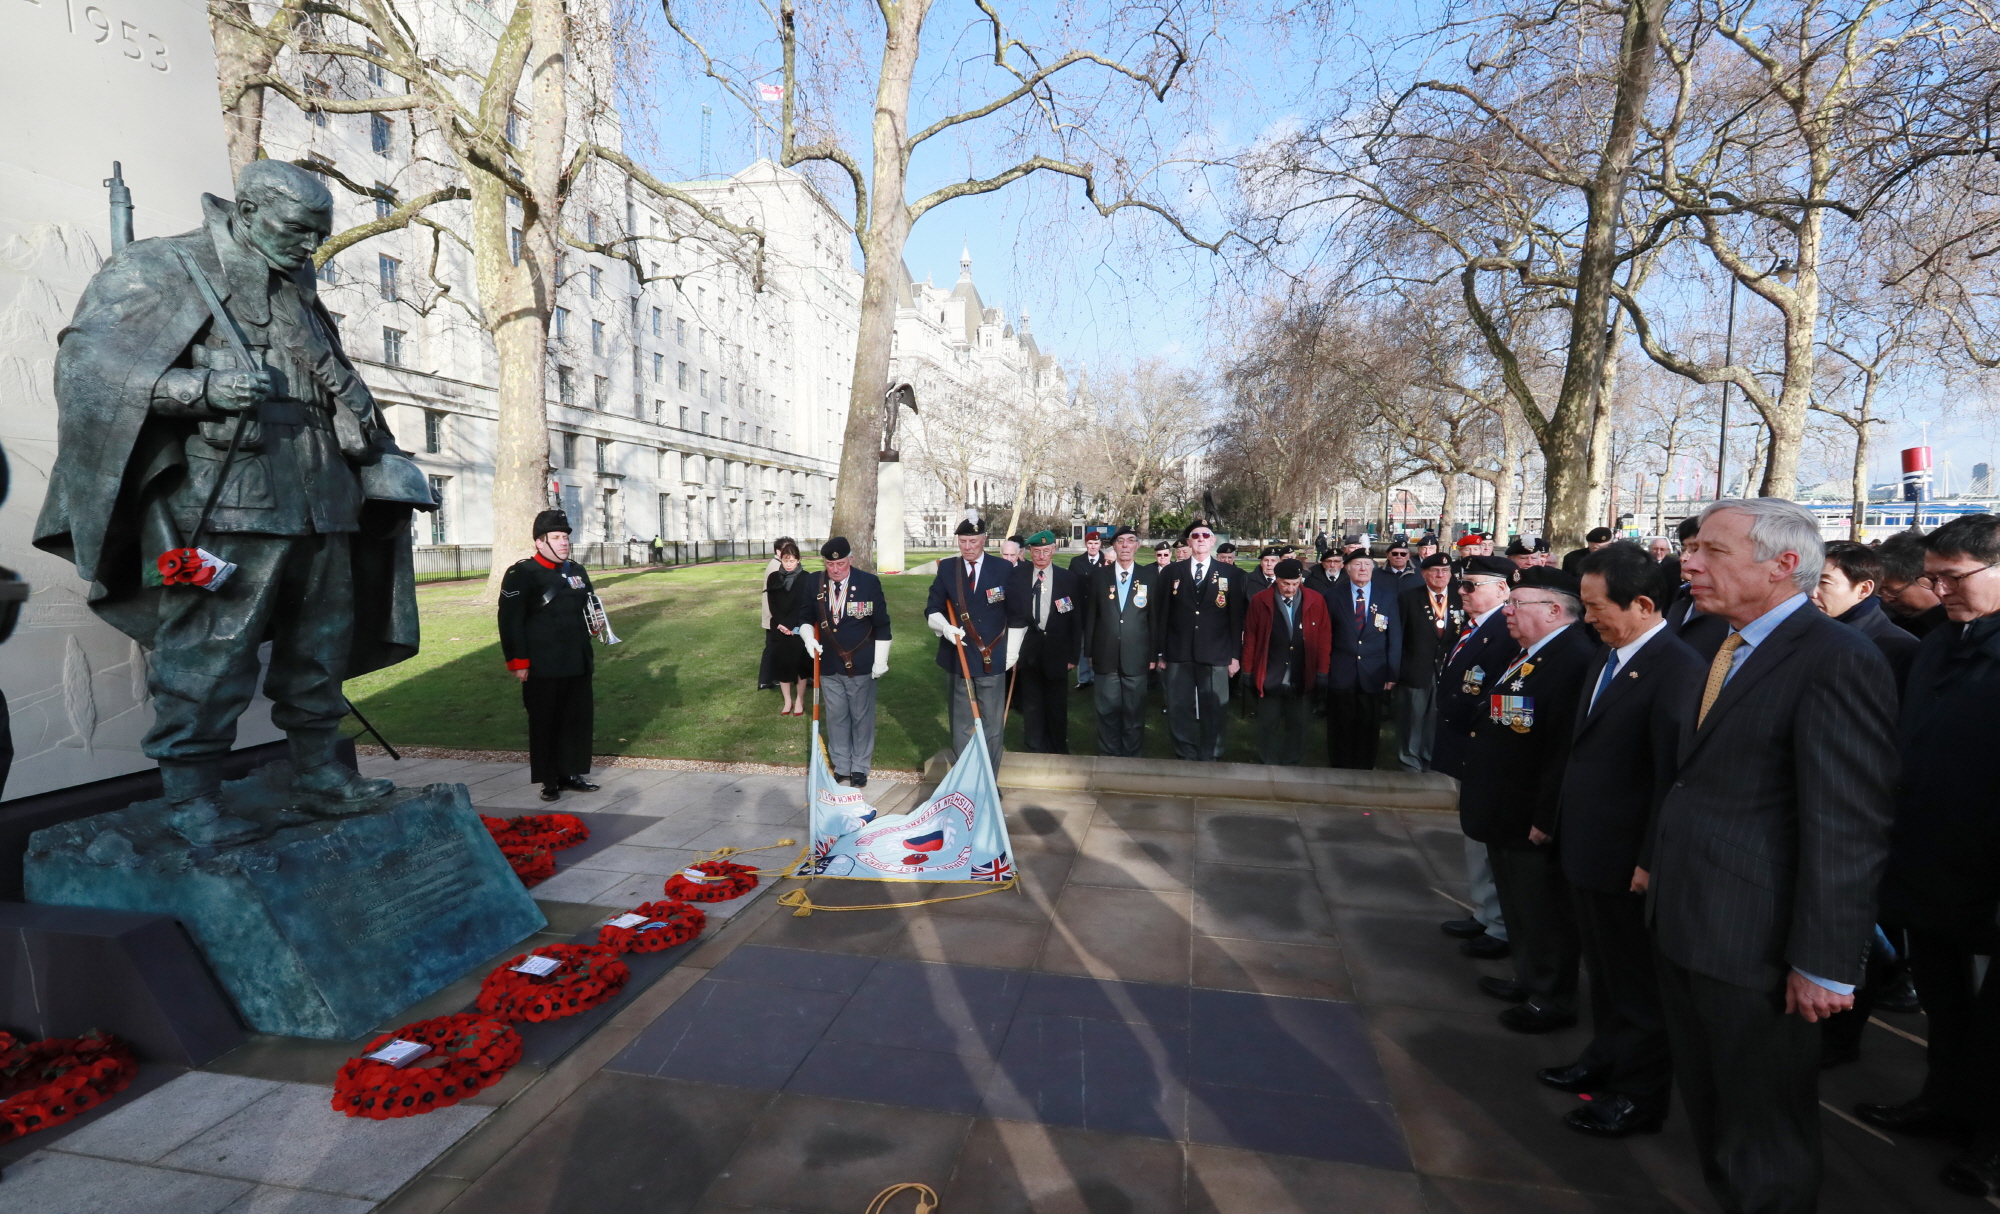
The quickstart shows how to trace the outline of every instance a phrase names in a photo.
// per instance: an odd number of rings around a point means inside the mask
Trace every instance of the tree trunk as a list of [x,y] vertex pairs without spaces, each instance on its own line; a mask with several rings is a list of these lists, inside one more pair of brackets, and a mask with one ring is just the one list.
[[[1585,517],[1601,524],[1605,519],[1607,481],[1609,473],[1609,456],[1612,435],[1611,412],[1608,392],[1600,388],[1593,405],[1588,464]],[[1607,365],[1614,360],[1607,359]]]
[[1443,476],[1443,492],[1438,529],[1438,533],[1441,549],[1448,549],[1457,537],[1455,522],[1459,475],[1453,473]]
[[927,4],[926,0],[906,0],[883,10],[888,17],[874,113],[868,230],[863,240],[864,280],[856,353],[830,530],[849,539],[855,564],[871,570],[875,564],[875,522],[878,492],[880,417],[890,367],[897,303],[897,281],[912,220],[906,200],[910,91]]
[[211,31],[215,49],[219,90],[232,177],[260,156],[265,90],[260,86],[245,86],[243,82],[268,74],[274,57],[270,46],[235,23],[256,24],[249,5],[242,0],[211,0]]

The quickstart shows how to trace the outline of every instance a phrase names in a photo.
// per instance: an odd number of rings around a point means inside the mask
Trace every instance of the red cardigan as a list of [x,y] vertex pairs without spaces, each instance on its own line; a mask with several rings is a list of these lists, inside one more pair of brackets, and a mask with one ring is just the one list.
[[[1301,586],[1299,596],[1302,605],[1300,615],[1305,660],[1308,676],[1304,690],[1310,694],[1317,679],[1330,671],[1332,648],[1332,621],[1323,596]],[[1276,603],[1276,587],[1269,587],[1252,596],[1247,606],[1242,665],[1261,698],[1268,657],[1268,647]]]

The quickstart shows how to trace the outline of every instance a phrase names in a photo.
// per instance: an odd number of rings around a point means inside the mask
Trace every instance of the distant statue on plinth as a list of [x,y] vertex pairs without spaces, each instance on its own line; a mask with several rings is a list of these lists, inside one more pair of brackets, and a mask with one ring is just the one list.
[[312,255],[331,232],[332,197],[316,177],[289,163],[261,159],[241,171],[234,201],[204,195],[202,227],[182,235],[136,241],[117,251],[92,279],[61,338],[56,370],[60,444],[33,543],[74,563],[96,613],[149,649],[148,685],[155,717],[143,751],[160,764],[171,829],[193,845],[227,845],[268,833],[271,825],[236,816],[222,802],[222,764],[257,685],[260,644],[273,645],[263,689],[291,745],[291,788],[299,808],[324,817],[358,811],[393,792],[391,781],[365,778],[335,760],[336,727],[349,710],[342,680],[413,656],[418,644],[410,523],[411,510],[435,508],[426,479],[395,443],[380,409],[342,349],[331,315],[317,297]]

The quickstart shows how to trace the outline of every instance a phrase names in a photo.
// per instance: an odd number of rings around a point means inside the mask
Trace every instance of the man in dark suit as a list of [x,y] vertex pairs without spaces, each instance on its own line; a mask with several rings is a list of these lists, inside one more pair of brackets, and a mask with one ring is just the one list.
[[[1474,554],[1461,560],[1458,586],[1467,618],[1459,638],[1453,645],[1438,676],[1433,719],[1432,768],[1465,783],[1472,777],[1467,761],[1468,742],[1476,717],[1488,710],[1492,682],[1518,652],[1502,608],[1507,599],[1514,565],[1502,557]],[[1495,960],[1509,955],[1508,932],[1493,877],[1486,845],[1467,837],[1463,844],[1473,912],[1471,918],[1447,921],[1440,926],[1445,933],[1462,939],[1461,952],[1480,959]]]
[[1015,568],[1007,589],[1011,647],[1018,643],[1020,655],[1013,668],[1013,696],[1023,710],[1025,749],[1031,753],[1068,754],[1068,675],[1077,665],[1082,643],[1080,587],[1074,574],[1053,564],[1056,536],[1044,529],[1027,537],[1028,561]]
[[[1079,592],[1089,586],[1093,573],[1111,559],[1105,551],[1105,540],[1101,529],[1086,529],[1083,552],[1070,561],[1068,569],[1076,578]],[[1081,656],[1077,669],[1077,687],[1079,691],[1091,685],[1094,677],[1091,657],[1086,650]]]
[[[969,669],[990,759],[996,772],[1001,760],[1005,703],[1005,672],[1013,667],[1018,651],[1009,643],[1006,583],[1017,567],[1005,560],[986,553],[987,529],[984,523],[966,519],[955,529],[959,556],[941,559],[925,607],[927,624],[940,638],[935,661],[946,674],[946,691],[954,758],[972,738],[974,718],[962,682],[965,670]],[[960,644],[965,664],[961,665]]]
[[1989,967],[1983,987],[1974,983],[1975,957],[2000,954],[1994,911],[2000,903],[2000,817],[1995,816],[1991,769],[1982,759],[2000,735],[2000,517],[1987,513],[1956,518],[1925,537],[1927,577],[1949,615],[1949,623],[1926,636],[1911,672],[1897,731],[1901,761],[1888,872],[1882,886],[1882,917],[1907,928],[1913,976],[1928,1019],[1928,1073],[1920,1095],[1902,1104],[1862,1104],[1855,1111],[1864,1121],[1898,1132],[1940,1137],[1971,1134],[1970,1150],[1947,1166],[1940,1178],[1949,1186],[1980,1197],[2000,1191],[2000,1115],[1993,1096],[2000,1087],[2000,969]]
[[1672,1066],[1644,902],[1650,858],[1644,854],[1655,806],[1670,783],[1683,720],[1706,669],[1692,650],[1668,631],[1654,598],[1659,592],[1657,563],[1635,545],[1619,541],[1585,557],[1580,583],[1586,618],[1604,644],[1587,671],[1573,742],[1563,777],[1555,837],[1571,893],[1590,982],[1593,1039],[1574,1064],[1538,1071],[1540,1081],[1561,1091],[1594,1093],[1593,1101],[1567,1113],[1565,1123],[1582,1133],[1615,1138],[1658,1129],[1668,1109]]
[[1276,567],[1282,556],[1282,550],[1276,546],[1266,546],[1261,551],[1258,564],[1243,573],[1246,602],[1274,584]]
[[1614,533],[1610,528],[1600,526],[1589,530],[1585,537],[1586,542],[1585,547],[1573,550],[1565,554],[1560,563],[1564,572],[1576,576],[1582,560],[1590,553],[1601,549],[1613,541]]
[[878,575],[852,568],[850,541],[838,536],[828,539],[819,552],[825,563],[823,572],[808,575],[798,602],[798,615],[786,623],[797,630],[811,656],[820,660],[820,688],[827,755],[837,783],[865,788],[875,745],[878,679],[887,672],[892,638],[888,604]]
[[1898,533],[1885,539],[1876,550],[1884,565],[1884,571],[1877,592],[1893,623],[1920,638],[1947,622],[1948,612],[1925,578],[1925,553],[1922,536],[1913,530]]
[[1893,676],[1878,649],[1861,634],[1811,609],[1805,593],[1818,583],[1822,546],[1814,516],[1783,498],[1718,501],[1704,510],[1682,562],[1696,606],[1727,626],[1690,644],[1709,666],[1677,748],[1677,773],[1658,810],[1650,873],[1650,906],[1675,1072],[1709,1185],[1726,1211],[1809,1211],[1815,1207],[1822,1169],[1818,1108],[1819,1022],[1851,1005],[1873,929],[1895,773]]
[[1245,692],[1271,708],[1269,714],[1260,713],[1258,740],[1260,761],[1268,765],[1297,765],[1303,762],[1305,727],[1311,698],[1324,693],[1331,658],[1333,626],[1322,596],[1303,590],[1304,567],[1294,558],[1277,562],[1273,585],[1251,597],[1246,613],[1243,665]]
[[1681,583],[1680,559],[1673,551],[1673,542],[1665,536],[1655,536],[1648,541],[1648,554],[1655,563],[1661,588],[1658,596],[1652,596],[1663,610],[1666,605],[1668,597]]
[[1448,558],[1436,553],[1423,559],[1420,578],[1402,592],[1397,602],[1402,648],[1397,685],[1391,694],[1399,749],[1399,764],[1404,771],[1419,772],[1429,770],[1437,675],[1465,623],[1465,611],[1457,588],[1452,585]]
[[1135,562],[1140,537],[1131,527],[1120,526],[1112,540],[1113,560],[1095,569],[1083,594],[1085,647],[1092,660],[1095,676],[1093,685],[1099,754],[1137,758],[1142,752],[1148,674],[1162,665],[1157,631],[1151,614],[1157,609],[1157,566]]
[[1402,642],[1399,605],[1391,593],[1374,583],[1374,560],[1363,550],[1347,559],[1344,576],[1323,594],[1334,626],[1333,665],[1329,676],[1328,749],[1331,767],[1370,770],[1376,765],[1382,723],[1387,715],[1389,695],[1399,676]]
[[1214,559],[1214,532],[1198,520],[1183,537],[1191,550],[1188,558],[1171,564],[1160,574],[1158,589],[1160,604],[1156,616],[1165,663],[1165,691],[1176,755],[1183,760],[1217,761],[1222,749],[1230,681],[1239,671],[1245,606],[1237,571]]
[[1817,587],[1810,596],[1822,612],[1860,631],[1878,646],[1895,675],[1899,693],[1903,689],[1920,644],[1917,638],[1891,621],[1875,594],[1883,575],[1883,564],[1877,550],[1853,541],[1829,541],[1825,546],[1825,561]]
[[1331,548],[1321,553],[1319,563],[1308,569],[1304,584],[1306,589],[1325,595],[1330,593],[1333,586],[1340,580],[1345,562],[1344,552],[1337,548]]
[[1472,778],[1462,783],[1458,805],[1465,837],[1485,844],[1506,923],[1516,979],[1481,978],[1480,988],[1492,996],[1518,1004],[1499,1015],[1503,1026],[1523,1033],[1544,1033],[1574,1026],[1580,945],[1566,882],[1552,843],[1561,781],[1581,689],[1595,644],[1582,627],[1576,578],[1555,569],[1536,565],[1523,571],[1505,607],[1509,630],[1520,649],[1490,684],[1485,714],[1471,714],[1464,763]]
[[1399,539],[1392,542],[1387,550],[1385,562],[1375,571],[1374,578],[1380,590],[1387,591],[1393,590],[1395,598],[1387,601],[1398,601],[1402,593],[1419,584],[1419,567],[1412,561],[1409,543],[1405,540]]

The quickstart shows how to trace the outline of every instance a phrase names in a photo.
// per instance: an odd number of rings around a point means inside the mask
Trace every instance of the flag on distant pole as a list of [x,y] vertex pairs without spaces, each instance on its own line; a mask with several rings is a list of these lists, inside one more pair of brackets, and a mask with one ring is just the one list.
[[781,101],[784,94],[783,86],[765,83],[758,86],[760,98],[765,101]]

